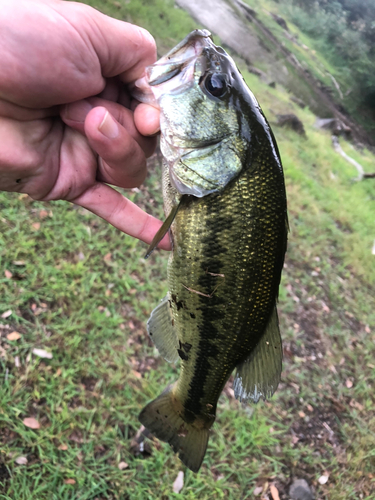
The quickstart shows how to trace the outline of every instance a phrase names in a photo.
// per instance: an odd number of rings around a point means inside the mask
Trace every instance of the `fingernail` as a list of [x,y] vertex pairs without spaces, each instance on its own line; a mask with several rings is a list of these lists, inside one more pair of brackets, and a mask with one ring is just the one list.
[[99,129],[103,135],[110,139],[113,139],[117,137],[119,132],[119,128],[118,125],[109,113],[108,111],[107,111],[100,125],[99,124]]
[[69,104],[65,106],[64,113],[66,119],[78,122],[84,122],[86,117],[89,112],[94,107],[86,100],[82,100],[74,103]]

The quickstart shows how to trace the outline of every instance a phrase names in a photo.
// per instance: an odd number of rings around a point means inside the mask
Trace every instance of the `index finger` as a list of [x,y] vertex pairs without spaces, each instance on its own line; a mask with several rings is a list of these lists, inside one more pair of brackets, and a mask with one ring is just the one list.
[[[85,192],[75,199],[70,201],[87,209],[99,216],[123,232],[149,244],[151,243],[155,235],[162,225],[161,221],[146,213],[139,207],[128,199],[121,195],[120,193],[104,183],[96,182],[93,186],[89,187]],[[171,250],[171,243],[167,234],[159,244],[158,247],[167,250]]]

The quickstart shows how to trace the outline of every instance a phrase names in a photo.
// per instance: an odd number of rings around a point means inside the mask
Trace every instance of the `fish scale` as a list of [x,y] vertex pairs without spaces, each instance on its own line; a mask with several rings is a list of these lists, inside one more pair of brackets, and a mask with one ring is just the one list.
[[[173,241],[179,251],[173,253],[168,266],[168,282],[170,293],[185,304],[179,311],[173,301],[172,306],[176,329],[180,331],[181,343],[192,343],[190,360],[181,360],[181,376],[174,389],[178,398],[185,401],[185,408],[197,414],[204,413],[207,403],[214,407],[225,383],[240,359],[246,358],[264,331],[278,287],[278,282],[272,284],[273,268],[278,258],[280,244],[285,237],[285,227],[276,238],[274,229],[279,225],[279,218],[272,212],[273,198],[256,197],[256,193],[262,185],[276,182],[278,176],[263,174],[261,168],[258,176],[249,176],[247,170],[220,195],[211,195],[207,198],[191,200],[185,207],[181,207],[172,226]],[[200,348],[199,340],[206,345],[214,340],[215,357]],[[182,284],[209,296],[219,284],[212,297],[205,297],[184,288]],[[269,225],[268,238],[264,236],[264,230],[259,231],[258,225]],[[224,279],[205,275],[206,271],[224,275]],[[212,331],[224,331],[222,338],[212,337]],[[259,219],[259,213],[266,210],[269,213]],[[221,224],[216,220],[216,214],[220,214]],[[213,241],[220,241],[219,248],[214,245]],[[195,314],[194,321],[190,316],[190,311]],[[201,363],[196,363],[199,356],[203,359]],[[208,367],[211,376],[207,382]],[[260,206],[253,202],[258,198]],[[263,235],[257,239],[256,233]],[[267,247],[267,253],[262,249]]]

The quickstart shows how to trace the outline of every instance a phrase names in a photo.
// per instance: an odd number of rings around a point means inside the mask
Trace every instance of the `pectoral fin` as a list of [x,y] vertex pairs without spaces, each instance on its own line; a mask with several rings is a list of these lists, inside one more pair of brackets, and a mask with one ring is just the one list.
[[179,345],[177,334],[173,324],[173,320],[168,296],[166,296],[154,310],[153,310],[147,323],[147,327],[150,337],[161,355],[169,362],[174,363],[178,361],[179,359],[178,351]]
[[247,359],[237,366],[237,370],[233,386],[235,397],[241,401],[253,400],[256,404],[260,398],[266,399],[272,396],[276,389],[280,380],[282,365],[282,344],[279,329],[276,305],[273,312],[264,334],[256,347],[251,353]]
[[163,238],[168,231],[177,213],[181,203],[181,200],[179,204],[174,206],[171,211],[167,218],[162,225],[155,235],[149,247],[145,256],[146,260],[151,254]]

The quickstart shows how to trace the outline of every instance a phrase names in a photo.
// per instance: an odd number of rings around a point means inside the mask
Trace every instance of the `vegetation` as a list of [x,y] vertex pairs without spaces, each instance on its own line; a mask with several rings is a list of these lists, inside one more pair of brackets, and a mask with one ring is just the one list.
[[[85,211],[64,202],[39,203],[24,195],[0,193],[0,500],[92,500],[197,499],[251,499],[261,486],[270,499],[269,486],[274,483],[282,500],[287,500],[288,487],[294,477],[304,477],[322,500],[369,499],[375,498],[375,405],[373,388],[375,379],[375,255],[371,254],[375,235],[375,194],[372,180],[356,183],[351,180],[357,173],[331,147],[329,134],[313,128],[315,118],[309,110],[297,108],[283,88],[271,89],[242,67],[243,75],[260,102],[271,124],[276,115],[293,111],[304,123],[307,139],[273,125],[283,161],[289,202],[290,241],[280,294],[280,316],[284,347],[284,367],[281,386],[270,402],[244,407],[234,399],[229,383],[220,399],[217,419],[201,471],[196,475],[185,469],[167,445],[146,438],[139,446],[137,414],[145,404],[176,378],[179,368],[163,362],[146,335],[145,323],[152,308],[166,292],[166,253],[155,252],[147,262],[143,258],[145,247]],[[174,45],[197,24],[169,0],[131,0],[127,2],[91,0],[91,4],[112,15],[141,24],[151,30],[163,52]],[[126,194],[156,216],[161,216],[160,159],[155,155],[150,164],[150,175],[145,185]],[[369,171],[373,171],[375,158],[368,150],[358,151],[342,140],[343,148]],[[185,472],[183,492],[174,494],[172,485],[180,469]],[[25,425],[24,418],[35,418],[41,427],[35,430]],[[33,349],[46,350],[53,358],[39,356]],[[329,478],[324,485],[318,481],[323,475]]]
[[326,55],[325,56],[330,62],[334,66],[337,78],[345,88],[342,103],[349,113],[357,116],[362,124],[371,130],[375,129],[375,77],[373,69],[375,64],[375,2],[367,0],[319,0],[312,2],[304,0],[280,0],[280,6],[289,19],[311,38],[313,48]]

